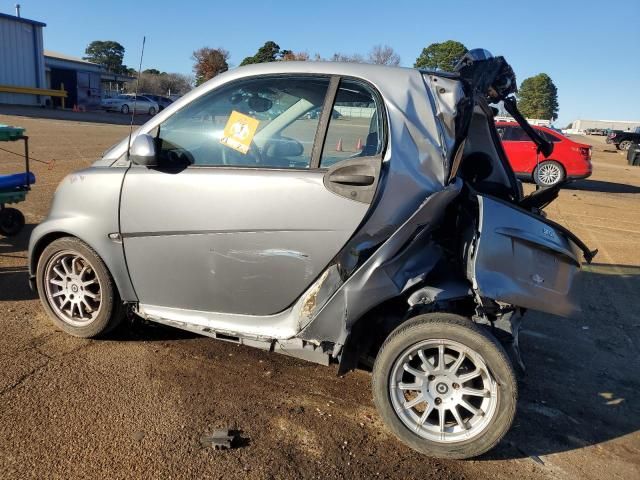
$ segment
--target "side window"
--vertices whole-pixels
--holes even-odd
[[[329,82],[327,77],[263,77],[244,80],[211,92],[197,99],[177,112],[160,125],[158,135],[160,164],[168,165],[229,166],[292,168],[309,168],[312,148],[319,120],[309,113],[323,105]]]
[[[509,129],[510,131],[507,140],[512,141],[531,141],[531,140],[521,127],[510,127]]]
[[[540,135],[548,141],[555,142],[553,143],[561,141],[558,137],[546,131],[542,130],[536,130]]]
[[[319,167],[328,167],[338,162],[352,157],[373,156],[382,152],[383,133],[379,111],[380,109],[375,96],[369,88],[357,82],[346,80],[341,80],[331,115]]]

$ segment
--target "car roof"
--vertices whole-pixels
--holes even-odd
[[[251,69],[257,73],[311,73],[343,75],[348,76],[365,77],[382,72],[387,72],[392,75],[404,71],[418,71],[412,68],[348,62],[310,61],[287,61],[285,62],[270,62],[241,66],[228,72],[238,72],[243,75],[247,75]]]
[[[496,126],[512,126],[519,127],[519,125],[517,122],[501,121],[497,121],[495,122]],[[549,127],[541,125],[531,125],[531,127],[539,129],[550,130],[554,132],[556,132],[556,130],[554,130]]]

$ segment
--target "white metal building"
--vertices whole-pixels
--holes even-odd
[[[607,129],[627,131],[634,131],[636,127],[640,127],[640,121],[603,120],[588,120],[580,119],[573,122],[571,130],[579,131],[583,131],[586,129],[598,128],[599,129]]]
[[[46,83],[43,50],[43,38],[42,31],[46,24],[28,19],[0,13],[0,86],[36,88],[47,88]],[[16,93],[4,93],[0,90],[0,103],[28,105],[39,105],[43,103],[43,98],[39,95]]]
[[[527,118],[528,124],[539,126],[550,127],[552,123],[551,120],[543,119],[531,119]],[[515,119],[513,117],[504,115],[499,115],[495,117],[495,121],[508,122],[515,122]]]

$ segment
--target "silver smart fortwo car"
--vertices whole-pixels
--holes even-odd
[[[496,445],[511,426],[516,407],[517,384],[512,363],[519,363],[517,331],[526,308],[567,316],[578,310],[571,288],[583,257],[589,262],[594,254],[569,231],[545,218],[542,208],[556,197],[558,187],[538,191],[525,198],[506,158],[494,125],[492,104],[501,101],[530,134],[544,157],[553,147],[530,129],[512,101],[516,78],[506,61],[483,50],[470,51],[453,73],[343,63],[279,62],[238,68],[214,78],[165,109],[87,169],[68,175],[57,189],[49,217],[33,231],[29,246],[30,276],[48,314],[61,329],[78,337],[95,337],[113,329],[126,313],[223,340],[244,344],[325,364],[338,363],[341,374],[359,365],[372,367],[373,398],[388,429],[412,448],[429,455],[452,458],[476,457]]]

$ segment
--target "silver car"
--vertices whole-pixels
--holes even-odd
[[[337,362],[340,375],[359,366],[372,367],[373,398],[388,429],[413,449],[433,456],[466,459],[486,452],[500,441],[514,419],[517,395],[518,329],[527,308],[569,317],[579,310],[572,289],[583,256],[588,262],[595,254],[563,227],[546,219],[542,208],[557,196],[558,186],[525,197],[509,165],[494,126],[491,104],[500,101],[528,131],[512,99],[516,78],[505,60],[482,50],[469,52],[454,73],[331,62],[277,62],[234,69],[213,79],[178,100],[84,170],[68,175],[57,189],[49,217],[32,232],[29,249],[30,277],[45,309],[58,327],[77,337],[97,337],[116,327],[126,312],[154,322],[327,365]],[[553,145],[531,133],[544,157]]]
[[[101,108],[107,111],[117,111],[127,115],[131,112],[148,114],[152,116],[156,114],[160,109],[158,103],[146,97],[146,96],[130,94],[121,94],[114,98],[103,99],[101,103]]]

